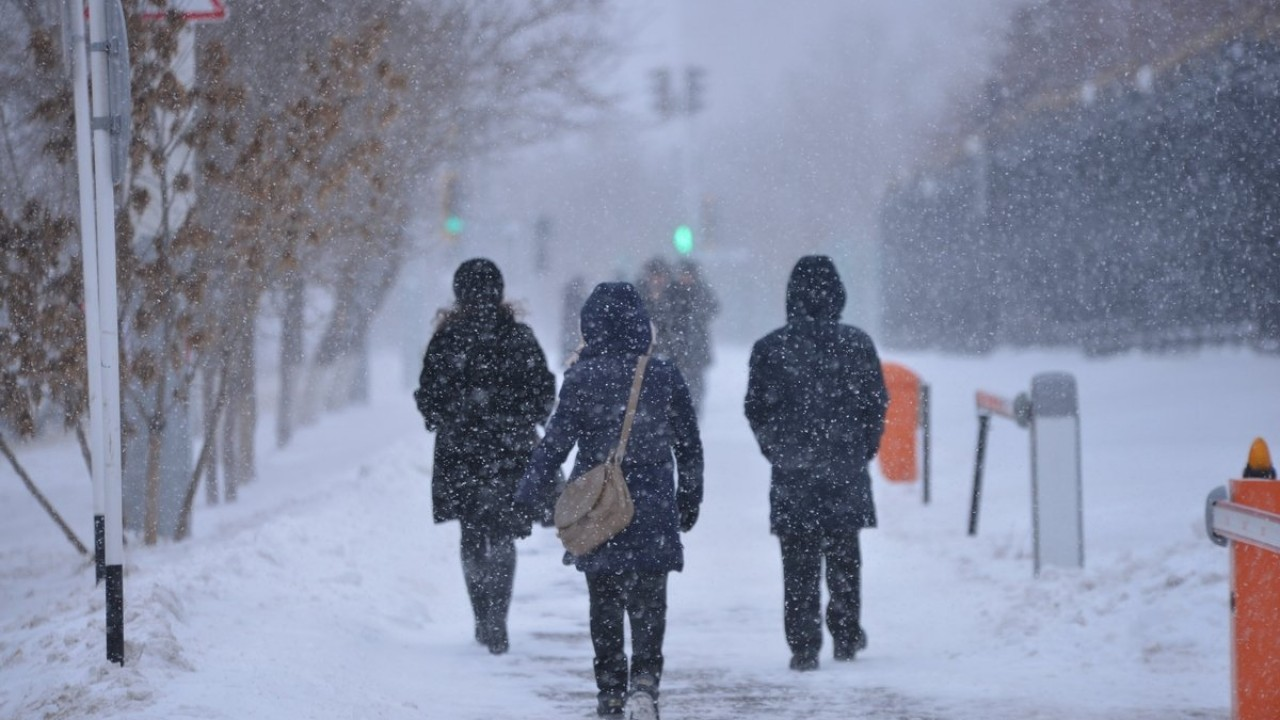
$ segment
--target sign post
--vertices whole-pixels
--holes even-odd
[[[1025,394],[1020,394],[1014,401],[983,391],[977,391],[975,399],[979,425],[969,519],[968,532],[970,536],[976,535],[987,441],[991,415],[997,415],[1015,421],[1021,427],[1027,427],[1030,421],[1030,404]]]

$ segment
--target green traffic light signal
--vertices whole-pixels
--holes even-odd
[[[464,222],[461,217],[454,215],[449,215],[446,219],[444,225],[445,232],[452,236],[456,236],[461,234],[464,228]]]
[[[675,229],[673,237],[673,244],[677,252],[681,255],[689,255],[693,249],[694,243],[694,237],[692,229],[687,225],[682,224]]]

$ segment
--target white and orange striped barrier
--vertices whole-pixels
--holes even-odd
[[[1231,545],[1232,717],[1236,720],[1274,720],[1280,717],[1280,486],[1265,441],[1258,437],[1253,442],[1242,478],[1231,480],[1228,487],[1220,487],[1211,492],[1206,502],[1206,522],[1209,535],[1219,545]]]

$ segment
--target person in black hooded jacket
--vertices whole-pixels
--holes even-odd
[[[860,329],[839,322],[847,293],[829,256],[806,256],[797,261],[787,287],[787,324],[757,341],[751,352],[745,413],[761,450],[771,464],[770,529],[780,540],[784,579],[784,624],[793,670],[816,670],[822,642],[820,575],[824,559],[829,597],[826,618],[837,660],[851,660],[867,643],[860,619],[861,573],[859,530],[877,524],[867,466],[878,450],[888,398],[877,353],[872,340]]]
[[[530,521],[514,504],[514,491],[537,439],[536,427],[546,422],[555,398],[555,378],[530,327],[517,321],[513,308],[503,301],[503,280],[497,265],[486,259],[471,259],[461,264],[454,275],[455,306],[441,311],[436,328],[425,353],[419,384],[413,396],[429,430],[436,433],[432,485],[433,520],[438,523],[456,519],[461,522],[461,555],[465,580],[475,616],[476,639],[496,655],[508,650],[507,618],[512,592],[516,559],[515,538],[530,534]]]
[[[597,711],[601,716],[622,715],[627,701],[655,708],[664,662],[662,650],[666,623],[668,573],[683,568],[683,548],[679,533],[691,531],[698,517],[703,493],[703,454],[692,398],[676,364],[657,355],[647,363],[622,467],[636,511],[628,527],[593,551],[572,558],[575,566],[586,575],[597,694]],[[577,362],[566,372],[557,407],[519,485],[517,501],[534,509],[554,501],[555,473],[575,445],[578,449],[572,478],[603,462],[617,445],[639,357],[651,352],[652,336],[648,312],[636,288],[627,283],[602,283],[593,290],[580,312],[584,344]],[[632,656],[629,664],[624,641],[624,618],[630,621]]]

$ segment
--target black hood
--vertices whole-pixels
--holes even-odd
[[[833,262],[829,256],[813,255],[802,257],[793,268],[787,287],[787,318],[789,323],[804,319],[835,321],[840,319],[846,300],[846,291]]]
[[[652,341],[649,315],[635,287],[628,283],[615,282],[598,284],[584,303],[581,313],[581,328],[585,346],[580,354],[583,358],[608,354],[641,354],[647,351]]]
[[[502,302],[504,287],[503,277],[496,264],[486,258],[475,258],[463,262],[456,271],[453,280],[453,288],[458,305],[473,307],[496,306]]]

